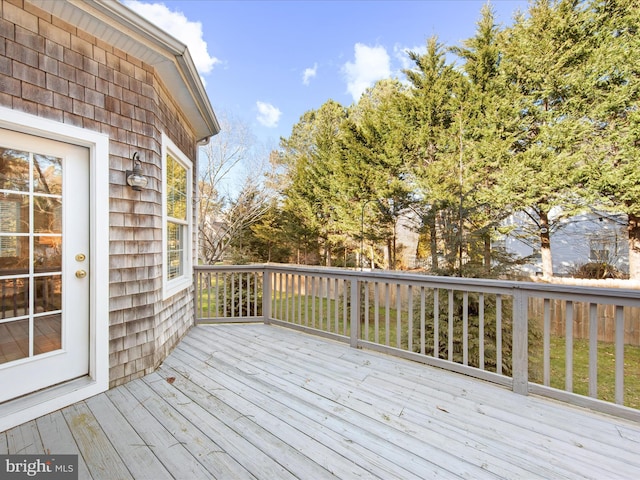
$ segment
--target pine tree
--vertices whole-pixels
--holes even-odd
[[[582,5],[578,0],[537,0],[531,5],[527,17],[521,15],[504,36],[503,55],[500,65],[501,75],[505,82],[505,95],[518,110],[517,139],[512,146],[513,154],[510,161],[504,166],[498,191],[502,196],[511,198],[514,210],[523,210],[535,225],[539,241],[544,276],[553,276],[550,236],[561,218],[572,216],[581,209],[578,144],[588,124],[582,116],[576,115],[575,102],[580,88],[579,73],[587,58],[586,35]]]

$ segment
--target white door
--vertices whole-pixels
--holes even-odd
[[[89,150],[83,147],[0,129],[0,403],[88,374],[89,367]]]

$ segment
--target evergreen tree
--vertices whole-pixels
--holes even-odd
[[[346,109],[336,102],[329,100],[318,109],[306,112],[298,123],[294,127],[291,137],[281,141],[283,152],[280,165],[284,170],[280,177],[285,197],[283,208],[300,224],[298,230],[305,235],[312,232],[317,236],[324,248],[324,264],[331,265],[333,247],[344,239],[344,233],[337,221],[336,208],[342,195],[342,190],[336,176],[339,167],[336,162],[337,138],[340,124],[346,115]]]
[[[452,48],[453,52],[464,60],[463,69],[468,90],[466,98],[461,98],[457,120],[459,128],[461,168],[459,172],[461,184],[460,217],[465,219],[466,226],[461,220],[460,230],[468,231],[465,242],[468,246],[468,262],[465,269],[465,276],[491,276],[493,263],[491,245],[494,230],[508,214],[511,197],[501,196],[495,187],[500,180],[503,165],[508,161],[513,140],[513,120],[518,114],[505,96],[503,85],[499,80],[500,48],[498,40],[500,31],[495,22],[493,9],[487,4],[482,9],[475,36],[464,41],[462,48]]]
[[[439,251],[443,251],[448,270],[452,271],[455,267],[460,240],[458,236],[459,216],[451,213],[458,212],[461,198],[460,165],[459,123],[455,122],[460,110],[459,100],[455,96],[455,90],[462,80],[452,65],[446,63],[444,46],[433,37],[427,41],[426,53],[408,52],[409,57],[415,64],[415,68],[404,71],[412,87],[407,92],[400,106],[404,121],[407,146],[405,155],[410,167],[407,180],[414,187],[421,202],[418,211],[423,223],[423,230],[430,236],[431,270],[437,272],[441,270]]]
[[[504,36],[503,53],[500,69],[505,81],[505,92],[509,101],[518,108],[517,139],[512,146],[513,152],[511,159],[504,167],[499,191],[502,196],[511,198],[514,210],[523,210],[535,225],[538,234],[544,276],[553,276],[550,236],[561,218],[575,215],[584,205],[580,200],[579,157],[576,151],[587,126],[584,116],[576,115],[575,104],[580,86],[579,73],[585,62],[587,53],[586,42],[587,34],[581,2],[577,0],[537,0],[531,4],[527,17],[521,15]]]
[[[628,216],[629,262],[630,279],[640,279],[640,7],[637,0],[592,0],[587,11],[591,40],[589,61],[582,72],[582,104],[585,116],[590,119],[590,131],[583,138],[584,178],[594,196],[590,199],[599,208],[604,208],[616,213],[624,212]]]
[[[342,123],[340,142],[341,147],[340,166],[341,183],[344,187],[346,194],[345,198],[355,201],[359,208],[354,211],[352,203],[345,205],[351,221],[345,220],[343,225],[351,231],[356,238],[366,236],[371,240],[383,240],[387,247],[387,267],[393,269],[398,267],[398,259],[397,230],[400,219],[407,211],[413,202],[413,193],[406,179],[407,170],[404,155],[404,123],[398,108],[398,99],[401,94],[402,88],[399,82],[388,80],[379,82],[362,96],[358,104],[351,108],[349,118]]]

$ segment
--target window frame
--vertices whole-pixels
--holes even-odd
[[[193,211],[192,207],[193,189],[193,163],[175,144],[167,135],[163,133],[161,154],[162,158],[162,253],[163,257],[162,266],[163,301],[190,287],[193,282],[193,234]],[[168,224],[171,218],[168,214],[168,208],[167,161],[168,154],[186,170],[186,220],[183,225],[184,245],[182,252],[182,274],[175,278],[169,278],[168,245]]]

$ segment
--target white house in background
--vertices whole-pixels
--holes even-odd
[[[626,216],[594,211],[561,220],[551,231],[551,246],[554,276],[569,276],[580,266],[591,262],[606,263],[615,267],[621,272],[628,273],[628,241]],[[528,261],[519,268],[521,273],[539,276],[542,272],[539,239],[534,236],[531,222],[525,213],[518,212],[507,219],[504,225],[514,227],[512,231],[495,243],[504,247],[506,252]]]

